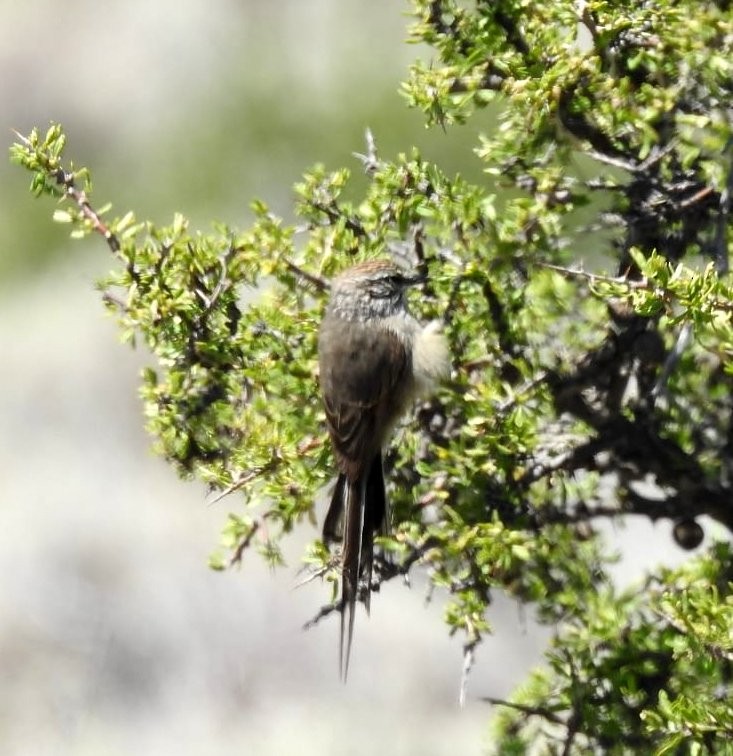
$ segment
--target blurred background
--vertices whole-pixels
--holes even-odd
[[[136,385],[145,356],[120,345],[114,324],[106,316],[93,283],[114,264],[101,240],[67,241],[66,228],[52,223],[52,202],[34,200],[27,189],[31,177],[5,160],[0,161],[0,334],[2,344],[0,462],[0,753],[7,755],[124,754],[480,754],[489,741],[489,708],[479,700],[482,695],[504,696],[540,658],[548,633],[528,621],[514,604],[498,600],[490,616],[496,632],[479,650],[464,709],[457,706],[462,663],[460,639],[449,639],[441,619],[441,596],[426,607],[424,584],[417,574],[411,590],[391,584],[374,600],[371,619],[359,614],[348,686],[338,680],[338,620],[333,616],[306,633],[301,628],[329,598],[328,587],[316,582],[294,590],[303,545],[317,534],[307,523],[287,543],[288,567],[271,574],[252,554],[242,568],[219,575],[205,566],[234,497],[209,507],[202,486],[181,480],[149,450]],[[411,61],[431,51],[406,44],[408,3],[391,0],[217,0],[132,0],[120,5],[87,0],[0,2],[0,123],[8,147],[13,133],[59,120],[69,134],[68,158],[93,170],[94,202],[164,224],[179,210],[205,231],[213,219],[246,226],[250,199],[258,197],[289,218],[293,184],[314,162],[352,167],[358,189],[360,165],[350,153],[364,150],[364,128],[372,127],[381,156],[390,158],[415,144],[447,170],[483,180],[472,154],[477,131],[491,124],[489,113],[468,128],[426,131],[421,115],[407,110],[396,91]],[[645,543],[618,567],[619,580],[629,580],[670,551],[667,525],[636,527],[632,541]]]

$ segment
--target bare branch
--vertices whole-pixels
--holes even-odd
[[[340,601],[336,601],[322,606],[314,617],[307,621],[303,626],[302,630],[308,630],[315,626],[323,619],[333,613],[341,611]]]
[[[538,262],[537,266],[557,272],[567,277],[584,279],[592,283],[605,283],[615,285],[622,285],[630,289],[645,290],[650,288],[648,281],[645,279],[631,279],[625,275],[613,277],[591,273],[581,269],[568,268],[554,264],[543,262]]]
[[[537,716],[555,724],[566,726],[566,721],[562,718],[547,708],[536,706],[521,704],[489,696],[483,696],[480,700],[494,705],[507,707],[530,716]]]
[[[585,154],[597,161],[610,166],[621,169],[633,174],[639,171],[639,165],[628,160],[601,152],[596,150],[587,150]]]
[[[311,273],[298,266],[290,260],[286,258],[282,259],[287,268],[297,276],[308,282],[320,291],[327,291],[330,289],[330,285],[329,281],[321,277]]]

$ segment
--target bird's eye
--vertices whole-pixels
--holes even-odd
[[[395,290],[396,286],[390,279],[383,279],[380,285],[374,288],[374,294],[379,297],[388,298],[392,296]]]

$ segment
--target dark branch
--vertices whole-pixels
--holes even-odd
[[[545,707],[535,706],[516,703],[489,696],[485,696],[479,699],[490,704],[510,708],[529,716],[538,716],[554,724],[565,726],[567,725],[566,720]]]

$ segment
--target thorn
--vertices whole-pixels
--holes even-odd
[[[367,127],[365,131],[366,154],[355,152],[351,154],[362,162],[365,172],[370,175],[376,172],[380,166],[380,162],[378,158],[375,140],[371,130]]]
[[[468,678],[474,662],[474,650],[476,641],[468,642],[464,647],[464,654],[459,693],[459,704],[460,708],[463,708],[465,704]]]

